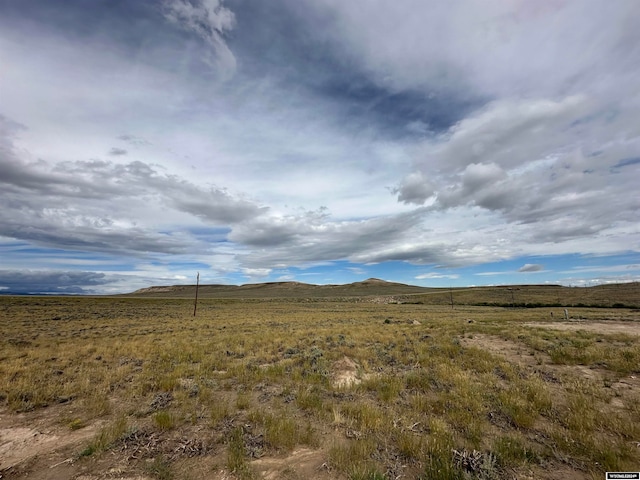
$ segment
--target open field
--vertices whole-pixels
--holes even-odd
[[[202,299],[194,319],[192,300],[176,298],[0,297],[0,475],[4,478],[99,480],[103,479],[375,479],[392,478],[457,479],[602,479],[604,471],[640,470],[640,311],[628,308],[571,307],[566,321],[563,307],[526,308],[462,305],[465,292],[454,290],[455,310],[448,303],[450,292],[424,293],[383,301],[377,297],[351,299]],[[638,304],[637,287],[626,296],[612,288],[607,295],[580,288],[584,301],[555,301],[549,295],[526,301],[544,304]],[[525,292],[492,290],[466,300],[470,303],[507,304]]]

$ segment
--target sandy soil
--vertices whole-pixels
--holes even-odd
[[[0,411],[0,478],[4,479],[15,478],[44,478],[53,480],[69,478],[69,467],[81,445],[85,445],[96,433],[101,426],[99,422],[89,425],[77,430],[71,430],[68,426],[60,424],[59,420],[66,409],[57,405],[43,410],[15,415],[5,411]],[[37,477],[33,472],[37,470],[43,474]]]
[[[0,413],[0,471],[9,469],[36,456],[46,454],[85,442],[95,434],[99,427],[98,423],[73,431],[65,426],[57,424],[58,413],[55,408],[41,411],[38,415],[33,415],[33,420],[29,414],[11,415],[6,412]]]

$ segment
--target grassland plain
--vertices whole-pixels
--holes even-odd
[[[518,308],[446,304],[449,293],[421,294],[381,302],[379,296],[337,301],[333,299],[202,299],[194,319],[192,300],[175,298],[37,297],[0,297],[0,472],[2,478],[83,479],[317,478],[322,479],[522,479],[545,478],[602,479],[605,471],[640,471],[640,312],[630,308],[596,308],[596,297],[569,309],[570,320],[564,319],[564,307]],[[474,297],[469,303],[507,304],[513,291],[499,290]],[[632,295],[606,296],[607,306],[638,304],[635,290]],[[562,303],[541,295],[535,302],[547,305]],[[463,293],[454,291],[454,298],[462,304]]]

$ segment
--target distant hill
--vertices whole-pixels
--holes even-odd
[[[602,307],[640,307],[640,282],[586,287],[566,287],[558,285],[526,285],[449,288],[434,288],[415,286],[371,278],[363,281],[340,285],[317,285],[298,282],[273,282],[239,285],[200,285],[198,294],[200,299],[323,299],[328,300],[332,299],[386,303],[407,303],[437,305],[466,305],[515,307],[570,306],[581,307],[585,306]],[[195,298],[195,285],[175,285],[173,286],[154,286],[138,290],[123,296],[149,298]]]
[[[377,295],[411,295],[430,292],[439,289],[415,286],[399,283],[389,282],[375,278],[371,278],[364,281],[341,285],[317,285],[298,282],[273,282],[239,285],[200,285],[198,293],[200,298],[306,298],[351,297]],[[154,286],[137,290],[127,296],[146,297],[159,297],[190,298],[195,295],[195,285],[176,285],[172,286]]]

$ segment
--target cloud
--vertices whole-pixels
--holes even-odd
[[[0,7],[0,63],[14,65],[0,79],[3,99],[0,131],[0,234],[41,253],[21,256],[49,265],[53,250],[67,252],[66,261],[89,261],[87,251],[116,259],[162,265],[189,259],[189,268],[202,268],[203,262],[222,275],[268,272],[271,279],[285,266],[305,267],[350,261],[354,268],[381,262],[458,266],[567,253],[610,253],[638,250],[637,153],[640,149],[640,99],[637,88],[638,32],[634,20],[635,0],[606,4],[592,0],[560,2],[441,2],[430,0],[343,2],[336,0],[274,0],[269,2],[166,0],[159,7],[143,2],[107,2],[89,11],[74,1],[61,11],[44,0],[34,0],[38,8]],[[231,74],[234,82],[212,81]]]
[[[120,148],[114,147],[110,149],[109,154],[109,155],[114,156],[120,156],[125,155],[127,154],[127,150]]]
[[[610,273],[617,272],[621,273],[632,272],[636,272],[640,273],[640,264],[625,264],[617,265],[601,265],[581,266],[572,268],[572,269],[559,272],[565,274],[576,274],[597,272]]]
[[[232,11],[225,7],[222,0],[196,0],[192,2],[188,0],[165,0],[163,4],[164,15],[170,21],[178,25],[186,31],[197,35],[212,49],[204,54],[203,59],[217,69],[217,73],[224,77],[228,77],[234,73],[236,68],[236,59],[224,40],[224,35],[235,27],[235,17]]]
[[[419,280],[430,279],[458,279],[460,275],[456,274],[439,274],[434,272],[430,272],[432,273],[421,274],[414,277]]]
[[[310,10],[323,13],[331,18],[330,37],[352,55],[353,61],[362,64],[380,81],[399,89],[421,88],[455,84],[478,90],[490,96],[528,97],[540,94],[550,97],[573,87],[580,88],[586,83],[606,80],[595,75],[607,72],[607,76],[618,77],[635,69],[634,57],[639,36],[633,22],[635,5],[633,0],[622,0],[613,8],[596,0],[560,2],[547,1],[532,3],[495,0],[472,3],[456,1],[443,3],[436,0],[408,0],[400,4],[376,0],[364,4],[334,0],[319,2],[309,0],[304,4]]]
[[[460,183],[449,185],[446,189],[438,193],[437,200],[439,206],[446,208],[469,204],[477,205],[492,210],[500,210],[510,203],[513,190],[511,185],[505,181],[507,176],[503,169],[494,163],[485,164],[481,163],[472,163],[459,175]]]
[[[360,263],[374,263],[391,260],[422,260],[429,263],[435,258],[428,247],[420,246],[421,251],[417,251],[412,247],[405,247],[401,240],[416,224],[419,217],[415,212],[363,220],[341,221],[332,221],[326,211],[321,209],[294,216],[278,217],[270,216],[260,217],[236,226],[229,235],[229,240],[252,248],[249,252],[238,257],[242,264],[254,268],[282,268],[294,265],[302,265],[346,259]],[[397,242],[401,243],[396,247],[390,247]]]
[[[117,139],[121,140],[135,147],[149,146],[152,143],[142,138],[138,137],[134,135],[128,134],[118,135]]]
[[[245,276],[252,280],[264,279],[270,274],[272,270],[268,268],[243,268],[242,271]]]
[[[413,172],[403,179],[403,180],[399,186],[392,189],[392,193],[398,194],[398,201],[408,204],[415,204],[420,205],[424,204],[427,199],[434,195],[435,191],[432,185],[422,172]]]
[[[627,193],[635,181],[632,175],[612,181],[610,168],[619,163],[619,150],[630,151],[628,142],[611,143],[616,128],[626,129],[622,118],[611,118],[599,113],[601,107],[577,96],[557,102],[512,101],[490,105],[461,122],[439,140],[426,142],[421,150],[425,158],[418,161],[419,170],[407,178],[397,190],[399,202],[420,204],[435,195],[430,209],[448,211],[455,208],[477,206],[494,213],[508,223],[534,226],[525,238],[531,242],[560,242],[579,237],[593,236],[622,224],[632,222],[632,212],[639,206],[638,200]],[[590,118],[576,122],[589,111],[596,112]]]
[[[18,125],[3,117],[0,126],[0,183],[2,187],[0,197],[6,207],[0,211],[0,235],[56,247],[87,251],[184,253],[199,242],[182,232],[159,232],[152,229],[141,215],[156,215],[162,225],[162,210],[166,218],[168,212],[184,213],[211,223],[227,225],[240,222],[264,214],[267,209],[218,187],[205,188],[175,176],[160,173],[156,166],[138,161],[123,164],[100,160],[60,162],[52,165],[42,160],[28,164],[19,158],[13,144]],[[178,216],[173,215],[174,221],[180,221]]]
[[[367,272],[364,268],[358,267],[348,267],[345,269],[349,271],[354,275],[362,276],[366,274]]]
[[[93,287],[101,287],[114,281],[102,273],[74,271],[41,271],[19,270],[0,270],[0,284],[4,293],[11,294],[85,294],[94,292]]]
[[[518,269],[518,272],[522,273],[531,272],[539,272],[544,270],[544,269],[543,265],[537,264],[526,264],[524,265]]]
[[[640,157],[630,157],[632,158],[628,158],[622,159],[613,166],[612,169],[616,170],[625,167],[640,164]]]

